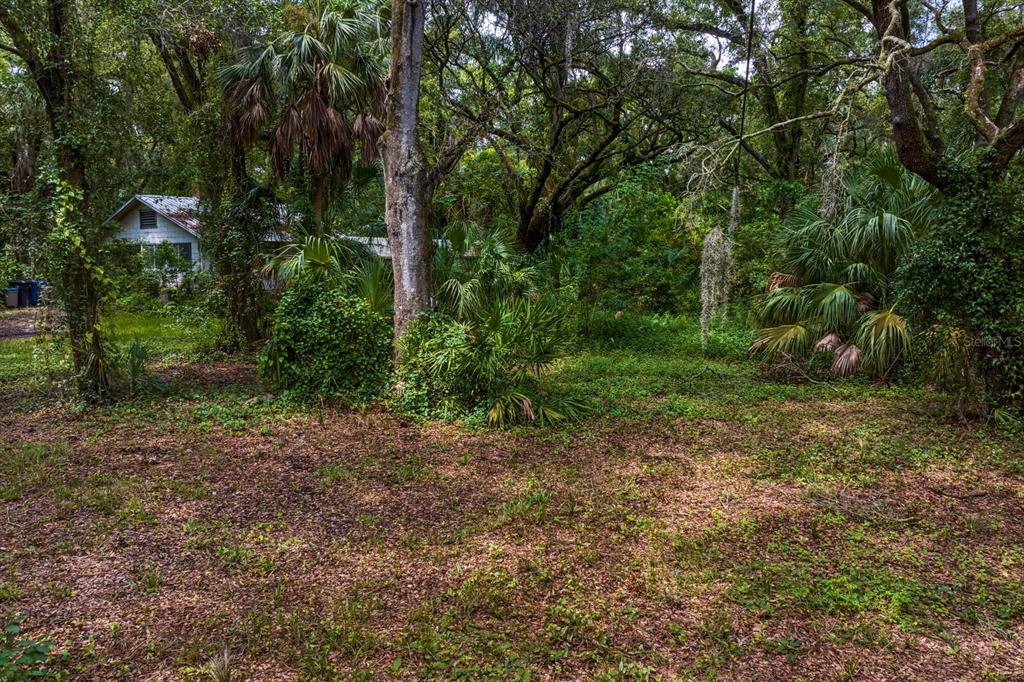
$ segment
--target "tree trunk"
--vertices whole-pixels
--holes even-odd
[[[311,203],[314,224],[319,232],[323,228],[326,182],[324,176],[321,174],[316,174],[313,180],[313,191]]]
[[[100,398],[106,394],[110,385],[110,373],[104,354],[99,328],[99,295],[91,272],[77,253],[71,253],[62,270],[63,299],[78,391],[82,397],[90,400]]]
[[[536,253],[547,237],[559,231],[562,223],[561,215],[549,206],[538,206],[531,212],[521,216],[517,230],[517,240],[524,250],[530,253]]]
[[[382,155],[385,185],[385,212],[394,276],[394,313],[396,358],[398,351],[398,341],[420,314],[431,307],[431,269],[432,247],[427,222],[426,192],[428,179],[425,160],[418,138],[418,112],[424,40],[425,0],[392,0],[392,47],[386,109],[386,128],[382,141]]]

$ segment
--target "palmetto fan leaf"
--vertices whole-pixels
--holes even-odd
[[[389,261],[376,256],[372,256],[361,261],[348,275],[360,297],[364,300],[372,311],[382,315],[389,315],[393,308],[393,270]]]
[[[899,256],[903,254],[911,243],[913,236],[909,223],[896,214],[881,210],[870,213],[860,210],[849,217],[849,239],[853,258],[872,264],[883,273],[893,273]]]
[[[345,275],[347,264],[359,258],[358,247],[346,241],[319,236],[307,236],[301,241],[283,246],[270,258],[264,270],[265,274],[274,276],[283,281],[288,281],[304,273],[313,278],[325,280],[340,281]]]
[[[794,287],[778,287],[767,293],[763,298],[758,311],[760,319],[768,325],[789,324],[795,323],[806,317],[809,312],[809,300],[805,289]]]
[[[842,282],[859,290],[866,290],[882,292],[887,288],[888,278],[885,274],[870,264],[862,262],[852,262],[843,271]]]
[[[859,316],[857,296],[851,288],[844,284],[826,283],[805,286],[811,301],[813,314],[823,328],[832,331],[840,331],[852,325]]]
[[[788,221],[786,226],[780,234],[780,245],[786,270],[802,283],[835,280],[837,274],[845,266],[847,249],[845,230],[841,225],[835,225],[807,209],[798,209]]]
[[[801,357],[805,355],[810,344],[811,332],[806,326],[799,324],[786,324],[759,330],[753,343],[750,348],[750,352],[762,352],[769,355],[785,355],[793,357]]]
[[[857,336],[857,344],[863,351],[866,366],[881,377],[887,376],[897,362],[910,351],[910,336],[906,321],[891,309],[869,312],[863,318]]]

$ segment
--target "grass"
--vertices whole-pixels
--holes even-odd
[[[496,432],[438,423],[411,424],[380,412],[304,411],[267,396],[244,361],[194,363],[197,335],[173,321],[135,316],[115,320],[117,335],[143,334],[170,387],[150,397],[77,413],[41,400],[7,402],[0,433],[0,526],[0,610],[23,614],[66,654],[52,665],[72,679],[208,678],[215,670],[246,679],[504,679],[678,680],[758,677],[764,679],[1013,679],[1024,666],[1024,481],[1024,445],[1011,433],[954,418],[943,397],[917,389],[863,384],[786,384],[766,379],[744,351],[748,338],[741,329],[718,332],[704,355],[695,321],[668,317],[597,320],[584,346],[547,378],[552,389],[590,400],[595,410],[585,421],[560,427]],[[0,340],[0,358],[20,358],[32,344]],[[13,361],[1,360],[0,375],[22,381]]]
[[[22,442],[13,445],[0,456],[0,470],[6,472],[0,482],[0,503],[16,502],[28,494],[46,489],[55,485],[60,475],[66,455],[61,447],[28,442]]]

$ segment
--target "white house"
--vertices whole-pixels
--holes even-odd
[[[200,228],[198,198],[189,196],[135,195],[111,216],[110,221],[118,221],[122,227],[113,237],[141,243],[144,248],[155,248],[164,241],[173,245],[180,255],[193,264],[193,269],[206,267],[207,262],[202,255],[199,243]]]
[[[120,223],[120,228],[112,237],[141,243],[144,248],[155,248],[164,241],[172,244],[185,259],[192,263],[193,269],[207,268],[208,263],[200,249],[199,199],[193,196],[135,195],[113,214],[108,221]],[[338,234],[340,238],[362,243],[372,254],[385,258],[390,258],[390,249],[386,238]],[[300,217],[281,205],[281,229],[268,237],[268,242],[283,242],[288,240],[288,225]],[[447,242],[443,240],[434,240],[437,246],[448,246]]]

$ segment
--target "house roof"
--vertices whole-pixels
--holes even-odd
[[[130,211],[139,206],[145,206],[155,211],[194,236],[198,237],[201,230],[199,200],[196,196],[148,195],[134,195],[111,216],[108,221],[119,220]],[[278,209],[280,225],[285,228],[295,219],[300,217],[283,204],[279,204]],[[268,235],[268,241],[284,241],[288,239],[288,233],[282,229]]]
[[[144,195],[134,195],[111,216],[109,220],[119,220],[130,211],[140,205],[150,208],[193,235],[198,237],[200,229],[199,216],[199,198],[192,196]]]

